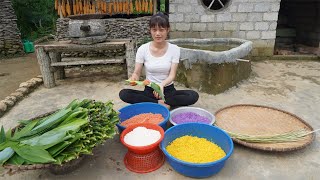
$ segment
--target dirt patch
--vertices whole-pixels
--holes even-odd
[[[9,58],[4,60],[0,60],[0,85],[1,89],[0,96],[0,101],[6,97],[12,93],[19,88],[20,83],[24,82],[39,75],[41,75],[40,68],[37,61],[36,55],[34,53],[21,57],[13,58]],[[81,77],[85,79],[94,79],[102,77],[111,81],[120,81],[126,79],[126,68],[124,64],[115,64],[117,65],[101,66],[83,66],[85,67],[80,66],[70,67],[66,68],[66,74],[67,78],[77,78]]]
[[[15,90],[19,88],[20,83],[24,82],[41,74],[40,71],[35,54],[31,54],[21,57],[13,58],[2,60],[0,60],[0,88],[1,86],[0,100],[5,98],[7,96],[14,92]]]

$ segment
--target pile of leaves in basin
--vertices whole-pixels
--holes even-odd
[[[107,138],[112,138],[116,133],[115,126],[119,121],[118,113],[113,108],[113,103],[110,101],[106,103],[87,99],[82,100],[82,101],[75,99],[66,107],[57,111],[53,114],[46,117],[33,120],[24,120],[19,122],[19,126],[6,132],[3,127],[1,128],[0,141],[0,161],[1,165],[20,165],[43,164],[62,164],[77,158],[83,154],[91,154],[94,147],[105,142]]]

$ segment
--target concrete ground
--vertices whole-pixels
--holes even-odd
[[[201,107],[213,113],[219,109],[229,105],[245,103],[264,105],[275,107],[295,114],[303,119],[316,129],[320,128],[320,118],[319,114],[320,106],[320,62],[308,61],[262,61],[252,63],[253,73],[249,79],[239,83],[237,87],[232,88],[225,92],[217,95],[213,95],[200,93],[200,99],[194,106]],[[235,145],[234,152],[221,172],[208,179],[297,179],[318,179],[320,167],[320,138],[316,137],[315,141],[309,146],[301,150],[287,153],[271,153],[254,150],[239,145]],[[116,83],[108,81],[104,79],[82,79],[68,79],[58,82],[58,86],[51,89],[47,89],[42,86],[36,90],[10,110],[7,114],[0,119],[0,123],[6,127],[4,128],[14,127],[19,119],[27,119],[64,106],[72,100],[76,98],[90,98],[103,101],[113,100],[116,110],[126,105],[118,97],[118,92],[123,88],[129,87],[122,82]],[[103,145],[96,149],[93,156],[90,156],[80,168],[67,175],[52,175],[48,170],[38,170],[21,172],[14,174],[4,174],[0,178],[9,180],[16,179],[74,179],[74,180],[85,179],[190,179],[177,173],[166,162],[159,170],[146,174],[138,174],[131,172],[125,168],[123,161],[126,150],[119,140],[119,136],[115,136],[113,140],[109,140]],[[179,85],[178,89],[184,88]]]

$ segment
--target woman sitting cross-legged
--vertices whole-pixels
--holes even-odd
[[[151,87],[145,86],[144,91],[140,91],[131,89],[122,89],[119,94],[121,100],[131,104],[143,102],[152,102],[161,104],[170,109],[170,107],[186,106],[196,103],[199,97],[198,93],[192,90],[176,90],[172,81],[175,79],[180,56],[180,48],[176,45],[170,43],[166,41],[167,36],[170,28],[168,16],[162,13],[157,13],[151,17],[149,24],[151,34],[153,41],[142,45],[137,49],[135,68],[133,73],[129,80],[134,81],[139,80],[143,65],[145,66],[146,76],[147,80],[158,84],[164,96],[166,101],[162,100],[157,92],[154,91]],[[134,83],[129,83],[132,85],[137,85]]]

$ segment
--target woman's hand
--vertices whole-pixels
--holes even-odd
[[[162,99],[161,98],[160,94],[155,91],[153,91],[154,97],[158,99]],[[158,84],[163,95],[164,95],[164,86],[162,84]]]
[[[138,81],[140,77],[141,72],[143,65],[143,63],[135,63],[135,68],[133,73],[129,79],[131,81]],[[130,82],[130,85],[133,86],[137,85],[138,84],[134,82]]]
[[[138,81],[139,79],[139,78],[134,72],[130,78],[129,77],[130,82],[131,80],[130,85],[133,86],[137,85],[137,83],[133,81]]]

